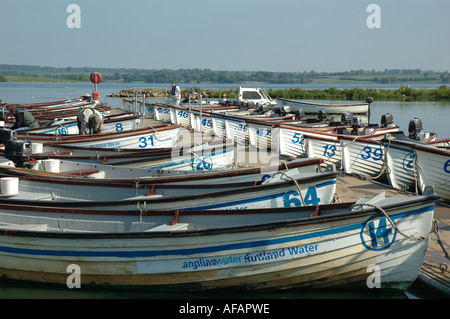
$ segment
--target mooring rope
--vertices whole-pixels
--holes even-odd
[[[280,171],[276,171],[272,176],[273,178],[276,174],[280,174],[286,177],[295,183],[296,186],[298,190],[300,199],[302,204],[302,206],[306,206],[304,201],[303,196],[301,192],[300,186],[295,178],[292,177],[288,175],[284,172]],[[286,170],[287,171],[288,171],[288,167],[285,161],[284,163]]]
[[[355,204],[350,207],[350,210],[355,207],[358,206],[362,208],[365,206],[373,207],[383,213],[386,218],[395,230],[404,237],[413,240],[417,241],[426,239],[430,237],[432,233],[436,233],[437,241],[442,249],[446,258],[450,260],[449,254],[448,253],[443,245],[441,239],[440,241],[440,237],[438,225],[436,220],[433,220],[433,226],[430,232],[427,236],[419,236],[417,237],[413,235],[407,235],[400,231],[398,227],[396,225],[391,219],[385,211],[384,209],[379,206],[375,204],[367,203],[364,203],[360,204]]]

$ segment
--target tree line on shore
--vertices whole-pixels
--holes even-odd
[[[89,76],[91,72],[97,71],[101,73],[105,82],[120,82],[131,83],[135,82],[154,83],[168,83],[172,82],[185,83],[260,83],[283,84],[307,84],[331,81],[340,82],[399,83],[421,82],[425,83],[429,82],[446,84],[450,82],[450,76],[448,72],[424,71],[417,69],[386,69],[382,71],[370,70],[356,70],[341,72],[317,72],[313,71],[295,72],[244,71],[218,71],[200,68],[172,70],[168,69],[152,70],[125,68],[59,67],[0,64],[0,81],[7,81],[8,76],[38,78],[47,78],[56,81],[89,81]]]

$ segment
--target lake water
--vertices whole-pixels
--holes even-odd
[[[393,115],[395,123],[400,126],[402,131],[407,132],[409,121],[416,117],[421,119],[425,131],[433,132],[438,134],[438,139],[450,138],[450,102],[407,102],[385,101],[375,101],[371,106],[370,123],[380,123],[382,114],[389,113]],[[95,85],[91,83],[20,83],[0,82],[0,100],[9,103],[22,103],[43,102],[78,97],[87,93],[92,94]],[[123,89],[144,88],[171,88],[169,83],[99,83],[98,88],[101,101],[113,107],[122,107],[122,98],[107,98],[107,94],[119,92]],[[300,87],[306,89],[325,89],[330,86],[324,84],[318,85],[278,84],[250,85],[243,84],[243,86],[256,86],[268,89],[279,89]],[[181,88],[197,87],[208,89],[224,89],[237,88],[240,84],[180,84]],[[363,88],[396,89],[399,85],[347,85],[332,85],[339,89],[358,87]],[[440,85],[416,84],[412,88],[435,88]],[[325,101],[329,103],[348,103],[348,101]]]
[[[97,290],[60,288],[5,282],[0,282],[0,298],[26,299],[39,298],[81,298],[85,299],[110,298],[144,298],[159,299],[163,298],[180,300],[213,298],[224,299],[280,299],[284,300],[307,299],[396,299],[427,298],[419,292],[414,290],[414,286],[405,293],[380,293],[375,290],[365,292],[329,291],[312,292],[296,291],[269,293],[214,294],[209,293],[191,294],[165,294],[150,292]],[[409,121],[415,117],[421,118],[425,130],[437,133],[439,139],[450,138],[450,102],[393,102],[375,101],[371,106],[371,123],[379,123],[382,114],[391,113],[395,121],[403,131],[407,131]],[[78,97],[87,93],[91,94],[95,86],[91,83],[7,83],[0,83],[0,100],[9,103],[26,103],[51,101]],[[122,107],[122,98],[107,98],[106,94],[119,92],[123,89],[142,88],[169,88],[170,84],[119,83],[121,84],[101,83],[98,86],[101,101],[113,107]],[[194,86],[206,89],[224,89],[237,88],[239,84],[181,84],[182,89]],[[327,85],[277,85],[256,85],[261,88],[271,89],[279,89],[297,87],[308,89],[321,88],[327,88]],[[355,87],[357,85],[332,85],[340,89]],[[399,86],[385,85],[376,87],[390,89],[396,88]],[[416,88],[423,88],[427,85],[416,84]],[[332,103],[338,103],[346,101],[326,101]],[[359,85],[357,87],[374,87]],[[438,86],[428,86],[429,88]]]

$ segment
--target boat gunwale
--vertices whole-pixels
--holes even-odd
[[[116,206],[128,205],[148,202],[149,203],[156,204],[162,202],[175,202],[188,199],[190,200],[208,198],[220,195],[221,196],[227,196],[235,194],[248,193],[254,191],[262,191],[277,188],[295,185],[295,181],[290,179],[286,181],[282,181],[252,186],[237,188],[229,190],[223,190],[183,195],[178,195],[148,198],[141,196],[138,198],[130,198],[121,200],[111,201],[70,201],[52,202],[52,205],[60,207],[112,206]],[[323,180],[327,180],[331,178],[335,180],[339,172],[333,172],[326,172],[299,178],[294,180],[299,184],[304,183],[317,182]],[[44,206],[48,205],[48,202],[38,202],[31,200],[27,200],[15,199],[10,197],[6,199],[0,198],[0,203],[6,201],[12,203],[33,203],[37,206]]]
[[[27,230],[0,229],[0,236],[11,236],[68,239],[95,239],[146,238],[156,238],[161,237],[178,238],[198,236],[206,236],[244,232],[270,231],[279,228],[297,227],[315,224],[321,224],[336,221],[340,221],[368,216],[375,216],[380,213],[376,207],[369,207],[356,210],[348,210],[327,215],[311,216],[256,224],[242,225],[190,230],[139,232],[125,232],[121,233],[105,232],[80,233],[80,232],[47,232]],[[423,206],[428,204],[432,205],[434,211],[435,203],[442,197],[434,195],[429,195],[421,198],[410,197],[411,199],[402,203],[393,203],[385,205],[382,208],[386,213],[419,205]],[[312,206],[280,208],[277,210],[296,210],[301,209],[312,212],[318,207],[322,209],[333,209],[346,206],[350,208],[355,202],[350,203],[332,204]],[[158,214],[171,215],[175,217],[176,214],[196,214],[198,211],[178,211],[157,211]],[[233,210],[220,211],[220,214],[233,214]],[[265,209],[269,213],[274,213],[272,208]],[[219,212],[212,211],[207,214],[219,214]],[[245,212],[239,211],[238,214],[246,214]],[[261,213],[262,209],[256,210],[257,212]],[[199,211],[203,213],[206,211]]]
[[[184,181],[189,180],[199,180],[246,175],[257,174],[263,171],[270,172],[283,170],[297,168],[323,164],[325,160],[318,158],[311,159],[299,161],[289,162],[284,164],[262,167],[238,169],[229,171],[204,172],[193,174],[188,174],[177,176],[158,177],[140,178],[139,183],[159,184]],[[15,175],[26,176],[33,174],[33,170],[11,167],[0,166],[0,173],[5,172],[8,170],[12,170],[16,172],[16,174],[9,173],[8,175]],[[109,183],[118,179],[111,178],[107,179],[90,179],[85,178],[81,179],[78,179],[84,182],[101,183],[105,182]],[[60,176],[60,173],[50,173],[51,177],[58,178],[71,182],[74,180],[79,180],[72,177],[64,176]],[[120,178],[120,181],[131,181],[136,182],[136,179],[132,178],[128,179],[124,179]]]

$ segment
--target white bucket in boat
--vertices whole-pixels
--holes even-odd
[[[4,127],[5,125],[5,121],[1,120],[0,121],[0,127]]]
[[[4,195],[18,195],[19,191],[19,178],[17,177],[2,177],[4,178],[0,178],[1,194]]]
[[[60,162],[59,160],[49,159],[48,160],[44,160],[44,167],[46,172],[60,173]]]
[[[32,154],[42,153],[43,151],[43,144],[41,143],[31,143],[32,149]]]

